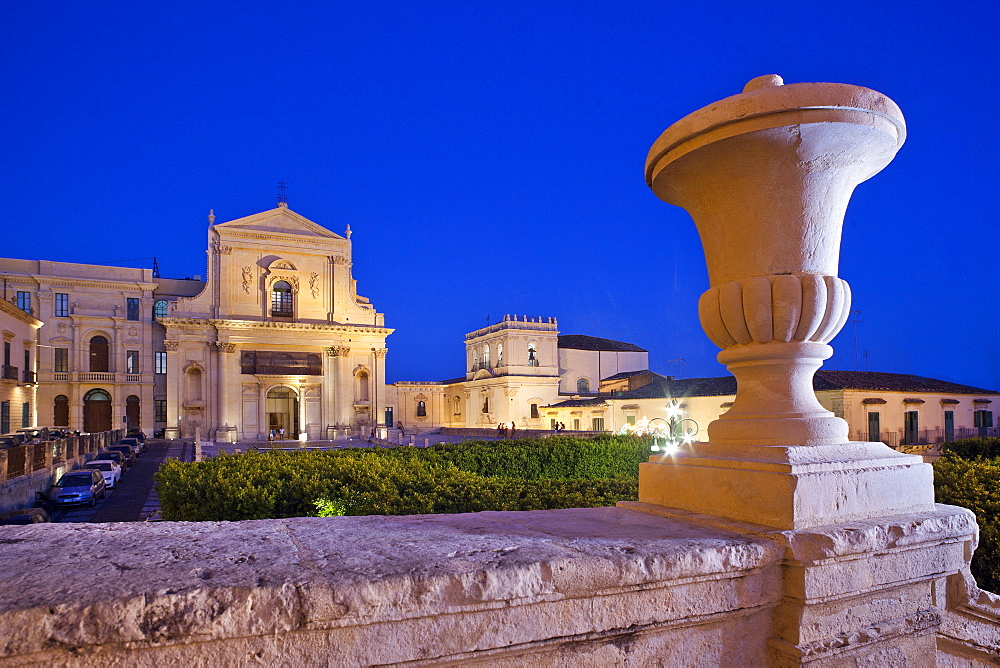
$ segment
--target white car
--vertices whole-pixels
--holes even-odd
[[[119,464],[111,460],[92,460],[84,465],[83,468],[89,470],[97,470],[101,472],[104,478],[107,488],[114,488],[121,477],[122,472]]]

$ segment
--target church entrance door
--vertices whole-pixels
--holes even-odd
[[[108,431],[112,428],[112,409],[111,396],[105,391],[101,389],[95,389],[88,392],[84,398],[84,431],[92,433]]]
[[[268,428],[269,432],[273,430],[276,439],[281,439],[281,430],[284,429],[284,439],[297,439],[299,434],[299,400],[296,393],[289,387],[275,387],[267,392],[265,409],[268,419]]]

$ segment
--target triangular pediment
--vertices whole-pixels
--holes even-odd
[[[220,232],[227,231],[269,234],[277,233],[339,240],[344,238],[315,223],[287,208],[280,207],[271,210],[216,225],[216,230]]]

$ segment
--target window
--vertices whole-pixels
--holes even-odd
[[[31,307],[31,296],[30,292],[22,291],[18,291],[16,295],[17,307],[23,311],[30,313],[32,312]]]
[[[881,441],[880,417],[880,413],[876,411],[870,411],[868,414],[868,435],[867,440],[873,442]]]
[[[154,354],[154,373],[159,374],[163,374],[167,373],[167,353],[164,351],[156,351]]]
[[[625,417],[626,423],[626,424],[631,425],[635,425],[636,421],[636,416],[634,415],[629,415]]]
[[[530,406],[530,418],[536,419],[540,417],[538,408],[538,404],[532,403]]]
[[[133,350],[128,350],[126,353],[126,373],[131,374],[139,374],[139,351]]]
[[[947,410],[949,411],[944,411],[944,421],[945,441],[954,441],[954,411]]]
[[[590,387],[589,380],[585,378],[582,378],[577,380],[577,392],[582,393],[590,393]]]
[[[153,309],[152,318],[156,320],[167,316],[168,312],[168,302],[165,300],[159,300],[155,302]]]
[[[165,423],[167,419],[167,403],[166,399],[154,399],[154,420],[157,422]]]
[[[483,351],[483,368],[490,368],[490,349],[489,345],[485,345]]]
[[[574,427],[572,427],[574,431],[579,431],[580,429],[580,419],[578,418],[574,418],[572,423]]]
[[[69,348],[54,348],[53,371],[59,373],[67,373],[69,370]]]
[[[31,411],[30,409],[31,405],[29,402],[23,402],[22,405],[22,412],[21,427],[24,428],[30,427],[31,425],[30,415]]]
[[[140,300],[137,298],[127,298],[127,310],[126,319],[130,321],[139,321],[139,314]]]
[[[272,288],[271,315],[277,317],[291,317],[293,314],[293,305],[291,285],[285,281],[277,281]]]
[[[503,347],[502,343],[497,343],[497,366],[499,367],[503,365]]]
[[[55,305],[54,316],[59,317],[69,317],[69,295],[66,293],[55,293]]]
[[[31,354],[29,349],[25,349],[24,354],[24,365],[23,370],[26,372],[30,372],[32,369],[31,358]]]
[[[918,411],[908,411],[904,413],[904,444],[916,444],[918,441]]]
[[[2,434],[10,432],[10,401],[0,402],[0,434]]]
[[[69,426],[69,403],[67,395],[58,395],[54,398],[53,405],[53,426]]]
[[[604,431],[604,418],[600,417],[593,417],[592,420],[592,431],[598,432]]]
[[[992,411],[986,410],[974,410],[974,425],[979,431],[979,436],[984,437],[987,435],[987,430],[993,426],[993,415]]]
[[[3,366],[9,366],[10,364],[11,346],[10,342],[5,341],[4,345]],[[1,434],[6,432],[0,432]]]
[[[416,412],[416,417],[426,417],[426,406],[425,402],[421,400],[422,401],[417,401]]]
[[[539,366],[537,354],[536,344],[533,342],[528,344],[528,366]]]
[[[489,396],[485,397],[484,396],[484,400],[482,408],[482,413],[489,413],[490,411],[490,407]]]
[[[109,344],[107,339],[99,334],[90,339],[90,372],[108,372],[110,369]]]

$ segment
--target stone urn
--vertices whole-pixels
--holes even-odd
[[[932,507],[931,468],[880,443],[849,443],[847,423],[820,406],[812,387],[813,374],[832,353],[829,341],[842,329],[850,310],[850,286],[837,276],[843,218],[854,188],[883,169],[893,158],[907,135],[898,105],[878,92],[858,86],[832,83],[784,84],[779,76],[769,75],[749,81],[743,92],[695,111],[670,126],[653,144],[645,164],[646,183],[660,199],[684,208],[694,219],[704,248],[710,285],[699,301],[700,320],[709,338],[722,349],[717,358],[737,377],[738,390],[731,409],[708,426],[709,439],[676,456],[653,458],[640,473],[640,500],[789,528]]]

